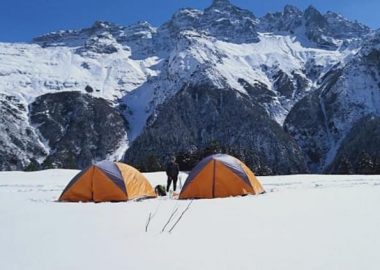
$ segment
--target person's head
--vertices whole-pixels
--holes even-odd
[[[175,162],[176,160],[175,156],[172,156],[170,160],[172,161],[170,162]]]

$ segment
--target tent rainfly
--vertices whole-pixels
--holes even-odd
[[[241,196],[251,194],[260,194],[265,192],[262,186],[253,173],[243,162],[229,155],[223,154],[216,154],[205,158],[191,171],[185,183],[179,196],[179,199],[219,198],[234,196]]]
[[[118,162],[102,161],[85,169],[74,177],[64,190],[59,199],[59,201],[73,202],[103,202],[110,201],[115,202],[126,201],[136,199],[157,197],[151,185],[142,173],[131,166]]]

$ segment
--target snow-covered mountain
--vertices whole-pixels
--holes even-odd
[[[107,158],[121,158],[127,148],[127,160],[144,169],[146,160],[156,160],[159,168],[167,156],[180,153],[194,154],[216,143],[251,160],[251,167],[265,173],[278,173],[299,172],[325,168],[334,158],[337,151],[327,149],[333,146],[322,143],[331,158],[311,164],[307,152],[309,137],[301,141],[294,130],[289,137],[281,126],[297,102],[320,91],[332,76],[351,66],[353,62],[376,42],[361,44],[375,34],[369,28],[357,22],[352,22],[333,12],[322,14],[312,6],[303,11],[287,5],[282,12],[270,13],[260,19],[249,11],[236,7],[227,0],[215,0],[206,10],[182,9],[175,13],[170,20],[159,27],[154,27],[145,21],[128,26],[122,26],[107,22],[98,22],[86,29],[60,31],[37,37],[30,43],[0,43],[0,109],[3,116],[0,120],[1,169],[23,169],[33,161],[33,167],[41,163],[45,166],[82,167],[96,160]],[[239,131],[242,122],[249,122],[250,132],[239,132],[239,143],[229,135],[233,130]],[[280,169],[271,168],[291,152],[297,156],[282,164]],[[345,125],[335,140],[343,140],[352,126]],[[114,126],[96,127],[99,121],[112,121],[116,121]],[[226,116],[225,111],[234,112],[233,117],[229,114],[229,133],[225,133]],[[164,154],[162,146],[169,133],[172,138]],[[184,132],[193,134],[183,143],[178,143]],[[262,146],[260,138],[272,138],[269,145]],[[204,88],[205,97],[198,99],[194,94]],[[108,113],[109,120],[97,114],[98,110]],[[362,95],[353,89],[350,93],[353,99]],[[367,99],[359,99],[363,106],[370,106]],[[230,98],[230,102],[221,102],[218,97]],[[166,128],[157,128],[157,123],[165,123]],[[187,119],[198,119],[199,123],[189,123]],[[51,130],[59,130],[58,135],[52,137]],[[104,146],[101,151],[95,151],[96,145]],[[172,121],[173,114],[178,114],[178,121]],[[85,127],[81,135],[77,125]],[[207,117],[199,118],[202,109]],[[254,126],[261,126],[260,132],[254,130]],[[77,94],[61,94],[69,91]],[[61,145],[61,141],[73,143]],[[113,127],[118,131],[114,137]],[[208,106],[215,103],[220,107]],[[147,139],[153,134],[154,140]],[[356,113],[364,117],[366,113]],[[177,125],[180,121],[182,130]]]
[[[339,164],[344,158],[357,173],[361,162],[367,162],[376,172],[380,167],[380,147],[377,141],[379,137],[380,97],[380,32],[378,31],[364,42],[360,51],[343,66],[336,68],[326,75],[320,87],[297,104],[287,118],[284,128],[298,141],[299,145],[303,148],[310,167],[314,171],[330,171],[329,166],[334,162],[333,171],[339,170]],[[342,156],[336,154],[342,151],[347,152]],[[351,136],[351,143],[346,142]],[[362,171],[369,171],[366,166]]]
[[[366,26],[357,22],[352,22],[348,20],[340,15],[333,12],[328,12],[324,15],[312,6],[310,6],[303,12],[296,7],[287,5],[282,12],[270,13],[263,17],[260,23],[260,30],[263,31],[295,35],[302,40],[306,38],[307,39],[303,41],[306,46],[315,46],[326,49],[334,50],[348,48],[354,48],[361,41],[361,37],[369,33],[370,29]],[[308,42],[312,42],[312,44],[307,44]]]

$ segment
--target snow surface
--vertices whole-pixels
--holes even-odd
[[[178,201],[167,197],[137,202],[115,203],[61,203],[55,202],[65,186],[77,172],[73,170],[49,170],[38,172],[0,172],[0,269],[12,270],[29,269],[183,269],[356,269],[379,269],[380,259],[378,252],[380,245],[380,176],[337,176],[305,175],[270,177],[259,177],[268,193],[263,195],[209,200],[195,200],[171,233],[161,231],[174,209],[178,208],[177,214],[167,227],[171,226],[190,201]],[[165,173],[146,173],[152,184],[165,183]],[[145,226],[150,212],[154,214],[146,233]],[[182,182],[186,178],[186,173],[181,173]]]
[[[12,95],[16,94],[21,96],[29,103],[33,101],[37,96],[62,90],[69,91],[80,91],[85,92],[85,87],[89,86],[94,89],[92,95],[110,100],[114,100],[122,97],[124,92],[130,91],[145,82],[147,76],[157,74],[149,68],[157,63],[157,57],[148,58],[143,60],[134,60],[130,58],[130,52],[125,50],[121,50],[113,54],[95,54],[90,57],[85,57],[79,54],[75,53],[75,49],[68,47],[55,47],[43,48],[38,45],[33,44],[5,43],[0,43],[0,76],[2,79],[0,83],[0,92]]]

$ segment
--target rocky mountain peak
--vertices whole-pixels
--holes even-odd
[[[170,21],[169,21],[159,28],[158,32],[163,33],[177,39],[184,35],[180,33],[189,30],[197,32],[211,36],[220,40],[236,43],[247,43],[258,42],[258,35],[256,29],[257,19],[250,11],[234,6],[227,0],[215,0],[211,5],[203,11],[192,9],[182,9],[174,14]]]
[[[94,29],[108,29],[116,26],[115,24],[107,21],[95,21],[93,25],[89,28]]]
[[[287,4],[282,12],[270,13],[261,18],[259,24],[257,25],[260,31],[267,32],[274,32],[283,34],[287,32],[293,35],[296,35],[302,39],[306,38],[314,43],[316,47],[332,50],[341,49],[358,46],[358,40],[371,32],[370,28],[355,21],[351,21],[336,13],[330,12],[323,14],[313,6],[309,6],[306,10],[302,11],[295,7]]]
[[[231,5],[231,2],[228,0],[213,0],[212,5],[212,6],[216,7],[228,5]]]
[[[297,8],[296,6],[290,5],[286,5],[284,8],[283,12],[284,16],[297,15],[302,15],[302,11]]]
[[[149,22],[145,21],[140,21],[136,23],[126,27],[123,29],[124,33],[127,37],[140,36],[147,36],[151,37],[152,34],[156,32],[156,28],[152,26]]]
[[[138,21],[137,23],[130,25],[133,26],[140,27],[153,28],[153,26],[147,21]]]
[[[377,59],[377,62],[380,62],[380,30],[378,30],[375,32],[364,42],[362,47],[359,52],[361,56],[363,56],[368,60],[372,61]]]
[[[172,17],[171,21],[168,23],[175,25],[180,28],[185,27],[195,27],[197,23],[197,22],[203,14],[203,12],[199,10],[186,8],[187,9],[181,9],[176,12]]]
[[[108,34],[113,36],[116,37],[123,31],[124,27],[122,26],[117,25],[113,23],[105,21],[96,21],[91,27],[84,29],[78,32],[82,35],[90,37],[88,38],[93,38],[93,36],[100,35],[104,36]]]
[[[323,28],[324,27],[328,24],[326,19],[314,6],[310,5],[304,12],[304,17],[306,21],[306,25],[308,26],[311,25],[315,27],[319,27]]]
[[[345,18],[341,15],[330,11],[325,14],[325,17],[328,23],[329,27],[331,33],[334,33],[335,37],[340,38],[361,38],[365,35],[369,34],[372,30],[369,27],[362,24],[356,21],[351,21]]]
[[[248,18],[255,19],[255,17],[253,13],[247,10],[243,9],[240,8],[234,5],[228,0],[214,0],[211,6],[205,9],[205,15],[208,16],[213,16],[214,18],[218,18],[222,17],[231,16],[231,19],[235,19],[237,18],[241,20],[242,19],[246,17]]]
[[[92,39],[97,37],[95,36],[102,36],[111,35],[116,37],[122,33],[124,27],[115,24],[110,22],[104,21],[96,21],[94,24],[87,28],[80,29],[76,30],[68,30],[49,33],[45,35],[34,38],[32,42],[39,44],[43,47],[65,46],[72,47],[79,47],[83,45],[87,40]]]
[[[312,5],[310,5],[305,9],[304,14],[305,12],[305,17],[312,16],[314,17],[318,16],[322,16],[322,15],[317,8],[316,8]]]

